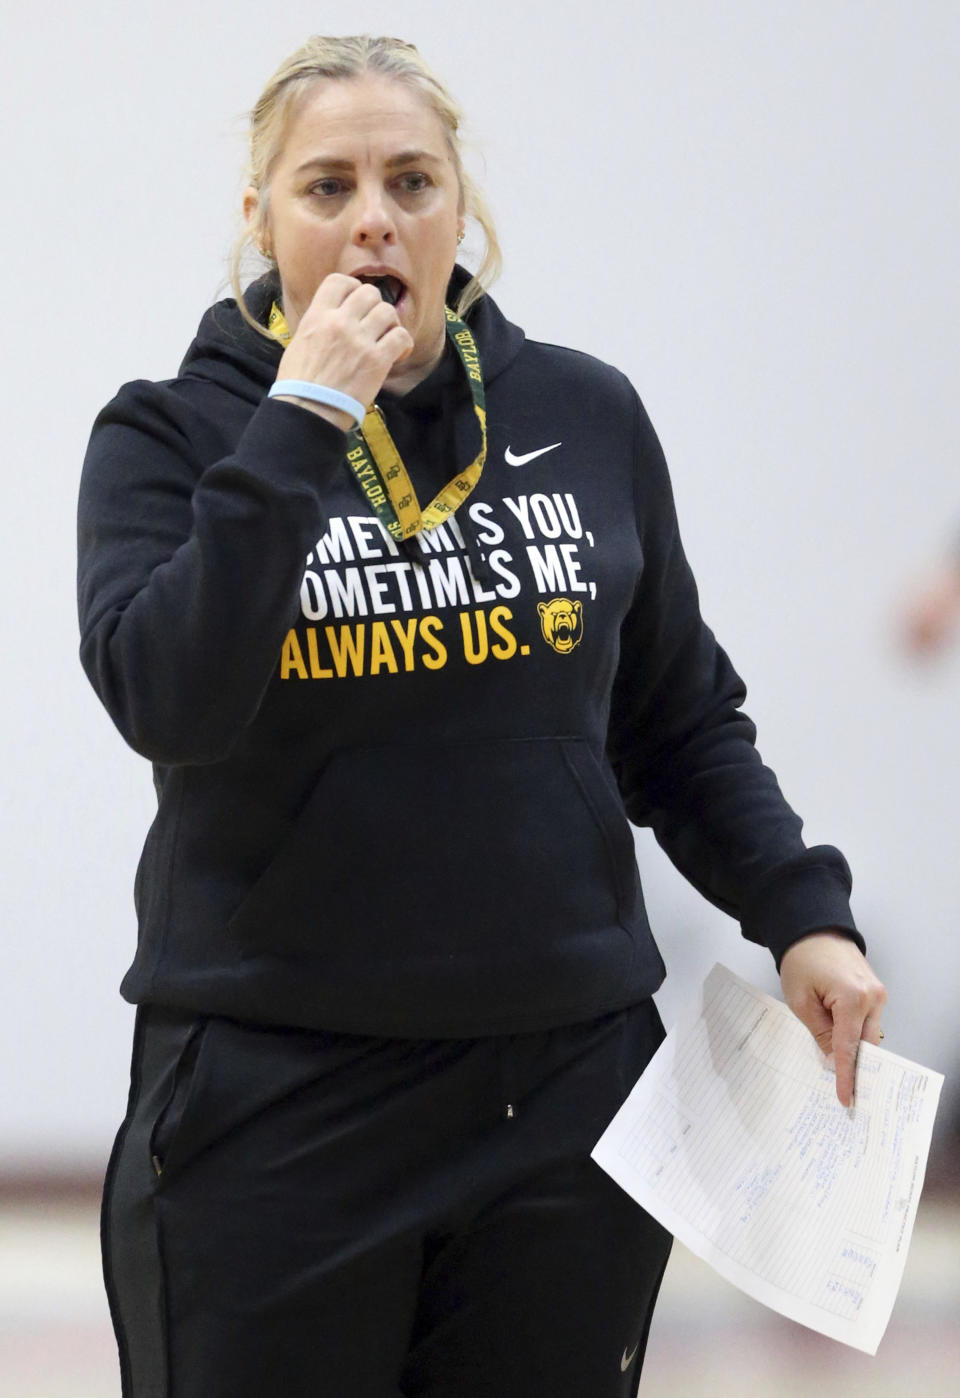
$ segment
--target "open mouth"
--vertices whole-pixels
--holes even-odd
[[[359,274],[357,279],[362,282],[376,286],[380,293],[383,300],[396,307],[402,302],[406,293],[406,287],[400,279],[392,275],[375,275]]]

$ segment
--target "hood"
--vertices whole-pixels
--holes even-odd
[[[216,303],[206,311],[180,366],[179,376],[211,382],[253,403],[258,403],[275,379],[278,365],[283,351],[278,342],[270,340],[254,331],[243,318],[235,300],[230,298]],[[254,317],[265,325],[271,304],[280,294],[279,276],[273,271],[254,282],[246,292],[247,306]]]
[[[205,313],[180,368],[180,376],[209,380],[251,402],[258,402],[275,379],[283,347],[256,333],[245,321],[232,297],[216,303]],[[494,380],[516,357],[525,339],[523,330],[507,321],[489,295],[484,295],[466,316],[476,338],[486,384]],[[418,410],[439,402],[451,387],[461,387],[468,399],[467,384],[459,385],[462,371],[455,356],[446,353],[434,372],[401,400],[387,395],[392,401],[403,402],[404,410]],[[275,269],[252,283],[245,294],[250,313],[265,326],[271,305],[280,297],[280,281]],[[458,264],[454,269],[447,292],[447,303],[452,303],[472,275]]]

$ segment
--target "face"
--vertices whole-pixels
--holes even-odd
[[[293,332],[321,282],[331,273],[390,272],[402,281],[404,289],[396,307],[400,321],[414,339],[414,349],[404,368],[432,362],[443,352],[445,330],[444,299],[463,222],[459,182],[440,120],[420,96],[391,78],[371,75],[319,84],[297,112],[271,176],[265,229],[259,235],[278,263],[285,318]],[[251,226],[258,220],[258,192],[251,187],[244,196],[244,213]]]

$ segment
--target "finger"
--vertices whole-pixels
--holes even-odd
[[[319,284],[314,294],[312,304],[333,309],[341,306],[346,299],[360,287],[365,285],[355,278],[342,273],[329,273]]]
[[[834,1023],[833,1017],[816,992],[806,985],[797,986],[789,981],[784,981],[784,992],[786,1001],[792,1011],[808,1030],[824,1054],[830,1053]]]
[[[876,1010],[867,1015],[864,1021],[861,1035],[862,1039],[878,1047],[884,1036],[881,1025],[880,1011]]]
[[[377,338],[386,333],[392,328],[400,326],[401,322],[394,307],[378,296],[376,300],[370,303],[369,307],[363,308],[361,312],[361,323],[365,330],[373,331]],[[365,286],[364,290],[376,290]]]
[[[388,303],[384,302],[377,287],[370,283],[361,282],[354,279],[356,283],[354,289],[349,294],[343,304],[345,309],[363,319],[379,306],[383,306],[388,310],[394,309]]]
[[[863,1023],[863,1018],[854,1012],[838,1008],[835,1011],[832,1045],[836,1077],[836,1089],[838,1098],[843,1106],[848,1107],[853,1104],[857,1058]]]
[[[391,329],[378,340],[377,345],[378,350],[382,350],[386,356],[389,356],[391,364],[399,363],[407,358],[411,353],[414,347],[414,340],[402,326],[398,325]]]

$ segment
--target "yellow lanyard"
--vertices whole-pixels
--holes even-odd
[[[475,460],[461,471],[422,510],[411,480],[379,408],[375,405],[368,408],[361,428],[353,430],[347,460],[358,484],[384,526],[394,538],[403,539],[434,528],[450,516],[475,487],[481,476],[487,453],[485,398],[478,352],[473,334],[449,307],[445,307],[446,331],[466,372],[476,414],[481,430],[481,449]],[[267,328],[285,346],[292,337],[279,305],[273,303]]]

